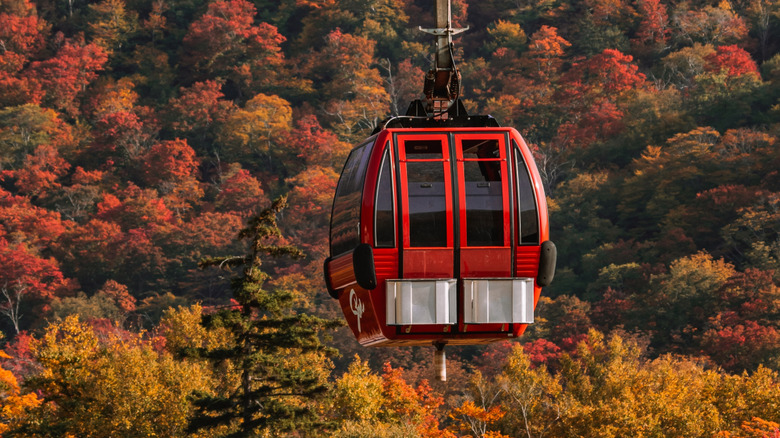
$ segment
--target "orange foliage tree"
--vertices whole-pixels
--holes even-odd
[[[23,393],[15,375],[10,371],[0,367],[0,394],[2,394],[2,398],[0,402],[0,434],[4,434],[13,429],[23,422],[29,411],[41,405],[42,401],[36,393]],[[0,359],[11,359],[13,358],[0,349]]]

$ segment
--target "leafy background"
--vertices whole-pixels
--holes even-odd
[[[231,344],[227,333],[200,324],[203,317],[235,304],[226,272],[198,269],[199,259],[248,252],[236,235],[248,219],[280,195],[288,195],[289,207],[278,215],[283,234],[275,243],[296,245],[308,255],[303,261],[266,259],[267,288],[290,294],[294,312],[337,318],[340,311],[324,291],[320,265],[326,256],[330,203],[346,153],[385,117],[401,113],[420,93],[431,50],[431,39],[415,29],[433,23],[431,2],[419,0],[101,0],[1,0],[0,19],[0,327],[5,335],[3,428],[32,436],[171,436],[182,436],[194,409],[188,396],[195,391],[229,391],[236,371],[175,353],[188,346],[216,350]],[[559,252],[558,273],[537,308],[537,321],[518,342],[449,349],[449,383],[430,383],[432,348],[362,349],[342,327],[328,341],[342,356],[315,362],[331,390],[310,402],[322,421],[310,432],[350,436],[470,434],[474,436],[776,436],[780,412],[777,370],[780,366],[780,154],[777,142],[780,131],[780,3],[774,1],[546,0],[453,0],[453,25],[472,29],[456,39],[457,61],[463,73],[465,103],[472,113],[488,113],[521,131],[533,149],[549,196],[551,233]],[[268,425],[265,432],[296,434]]]

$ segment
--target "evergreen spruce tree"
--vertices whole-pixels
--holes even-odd
[[[240,232],[238,238],[248,240],[251,246],[247,256],[213,258],[201,262],[202,267],[218,267],[222,269],[243,268],[241,274],[232,279],[232,287],[237,306],[205,317],[203,324],[212,329],[220,327],[229,331],[233,340],[228,347],[199,352],[214,363],[215,369],[234,370],[239,377],[230,388],[217,395],[199,395],[195,402],[197,411],[189,426],[191,432],[204,429],[227,432],[223,436],[236,437],[266,436],[293,429],[299,431],[313,428],[318,425],[312,401],[327,390],[329,358],[337,351],[322,345],[320,332],[342,325],[339,320],[328,320],[294,311],[292,293],[280,289],[267,290],[262,287],[270,275],[260,269],[265,256],[301,258],[304,253],[292,246],[281,246],[269,241],[281,235],[276,221],[277,213],[286,206],[286,197],[280,197],[267,209],[250,220],[248,226]]]

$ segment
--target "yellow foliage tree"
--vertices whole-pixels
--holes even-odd
[[[426,380],[415,388],[404,381],[400,369],[393,369],[387,363],[381,376],[372,372],[367,362],[361,361],[357,355],[346,373],[336,381],[330,401],[323,405],[326,416],[330,417],[338,428],[337,437],[406,437],[455,438],[448,430],[440,430],[435,411],[443,402],[442,398],[433,393]]]
[[[273,95],[258,94],[247,102],[245,106],[231,114],[218,135],[217,141],[223,145],[226,153],[229,157],[237,159],[248,154],[254,154],[269,158],[272,154],[274,144],[278,139],[278,135],[291,129],[292,125],[292,109],[290,103],[280,97]]]
[[[91,326],[72,316],[60,322],[50,325],[41,337],[32,343],[31,350],[42,368],[42,373],[27,380],[26,385],[44,394],[43,404],[30,415],[19,429],[20,433],[35,436],[89,436],[93,437],[142,436],[183,436],[192,407],[188,397],[194,390],[207,391],[212,386],[209,375],[200,364],[175,359],[170,353],[158,351],[140,337],[115,329],[98,334]]]
[[[485,44],[484,48],[491,52],[499,48],[506,48],[514,50],[518,52],[524,48],[528,39],[527,36],[519,24],[499,19],[488,27],[487,31],[492,41]]]
[[[123,44],[132,33],[138,26],[138,18],[137,13],[127,8],[125,2],[121,0],[104,0],[98,3],[89,5],[90,17],[88,28],[94,39],[94,43],[106,49],[110,54],[113,50],[121,49]]]
[[[499,384],[503,390],[505,402],[504,409],[509,413],[504,421],[505,431],[513,435],[522,435],[530,437],[542,437],[559,421],[568,409],[569,403],[564,393],[558,377],[550,374],[544,366],[533,368],[529,358],[524,352],[521,345],[516,345],[507,359],[503,373],[498,377]]]
[[[592,329],[574,353],[561,358],[559,371],[551,373],[542,366],[534,368],[522,348],[516,347],[508,358],[503,372],[497,379],[504,391],[497,404],[506,414],[496,424],[501,433],[511,436],[541,437],[546,436],[569,436],[601,438],[636,437],[702,437],[735,438],[772,437],[778,432],[773,422],[780,411],[780,379],[776,372],[760,366],[753,374],[731,375],[704,367],[695,360],[666,355],[652,360],[645,358],[637,342],[614,334],[608,337]],[[454,412],[467,411],[486,415],[471,406],[464,406]]]

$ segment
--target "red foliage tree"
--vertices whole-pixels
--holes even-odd
[[[191,86],[179,88],[179,97],[171,99],[168,104],[167,112],[169,126],[175,133],[186,137],[191,140],[195,140],[196,146],[204,143],[214,125],[224,122],[235,107],[233,103],[223,99],[224,95],[221,91],[222,83],[218,81],[209,80],[202,82],[197,82]]]
[[[7,11],[0,9],[0,41],[2,41],[3,52],[0,56],[0,70],[8,71],[6,67],[11,67],[18,71],[22,67],[14,62],[20,60],[19,55],[23,59],[27,59],[43,47],[46,27],[46,23],[37,16],[35,6],[27,0],[18,2],[19,8],[15,11]]]
[[[66,230],[66,223],[63,222],[59,213],[33,205],[28,197],[20,196],[14,196],[0,188],[0,235],[7,235],[16,242],[24,242],[29,246],[42,250],[51,246]]]
[[[40,103],[42,92],[37,84],[22,72],[32,57],[36,56],[43,47],[45,34],[47,27],[46,23],[37,16],[35,6],[26,0],[22,0],[12,8],[0,6],[0,46],[3,50],[0,54],[0,107],[19,105],[26,103]]]
[[[96,219],[112,222],[121,225],[123,230],[142,229],[147,229],[164,226],[172,221],[174,215],[166,206],[163,200],[159,198],[157,192],[152,189],[142,189],[132,184],[116,194],[120,196],[108,193],[104,194],[103,199],[97,206]]]
[[[150,291],[150,286],[159,284],[163,280],[166,266],[170,260],[166,258],[162,249],[154,240],[155,236],[150,230],[142,229],[130,229],[118,243],[118,250],[119,256],[114,263],[113,278],[119,282],[128,285],[137,294]]]
[[[154,133],[154,127],[147,126],[138,114],[132,111],[120,111],[101,115],[95,123],[95,132],[96,150],[112,159],[133,161],[137,159],[150,147]]]
[[[599,139],[605,139],[618,133],[623,129],[623,125],[622,121],[624,114],[615,104],[605,99],[602,99],[585,109],[584,114],[579,114],[576,123],[572,122],[563,124],[559,131],[559,137],[566,139],[577,147],[587,147]]]
[[[183,250],[182,255],[189,257],[196,261],[207,255],[209,251],[226,248],[235,242],[234,235],[244,224],[244,219],[238,215],[232,213],[206,212],[183,224],[175,237],[175,241]]]
[[[730,76],[740,76],[746,74],[754,74],[758,75],[758,65],[751,57],[749,53],[736,45],[730,45],[726,46],[720,46],[716,48],[716,52],[705,57],[705,61],[707,62],[706,69],[712,72],[719,72],[725,69]]]
[[[602,298],[593,305],[589,315],[592,321],[599,327],[606,328],[615,325],[616,321],[623,321],[627,313],[632,310],[633,304],[631,300],[627,298],[625,291],[613,289],[612,287],[607,287],[603,294]]]
[[[148,202],[142,193],[137,199],[125,199],[125,204],[109,194],[99,207],[98,217],[119,220],[125,227],[133,225],[146,225],[147,228],[136,227],[123,231],[119,224],[96,218],[65,233],[57,247],[57,253],[68,273],[77,278],[86,292],[97,291],[110,279],[125,285],[135,294],[150,291],[153,285],[159,285],[170,260],[166,257],[162,248],[154,240],[164,240],[170,233],[167,227],[151,222],[159,218],[147,218],[144,214],[156,215],[155,209],[157,202]],[[106,204],[114,204],[112,209]],[[172,216],[167,210],[167,217]]]
[[[78,97],[97,76],[97,72],[103,69],[108,59],[108,55],[103,48],[92,43],[86,44],[75,42],[65,41],[55,57],[42,61],[36,61],[31,64],[31,73],[34,79],[40,83],[45,93],[44,100],[56,108],[64,111],[71,115],[76,115],[78,111]]]
[[[311,57],[306,66],[309,76],[322,86],[321,91],[327,114],[331,116],[333,128],[346,139],[350,134],[362,133],[386,115],[390,100],[379,72],[374,66],[376,62],[374,57],[376,42],[372,40],[336,29],[327,35],[325,45],[320,52]]]
[[[0,312],[11,320],[16,332],[20,332],[20,321],[22,317],[22,301],[31,301],[38,304],[45,304],[56,296],[69,292],[72,288],[72,284],[64,277],[55,260],[41,257],[23,243],[11,244],[4,238],[0,238],[0,302]]]
[[[43,197],[49,194],[51,191],[60,187],[59,178],[66,174],[71,165],[61,157],[57,149],[50,145],[46,144],[38,146],[33,155],[28,155],[22,168],[11,171],[4,172],[4,176],[9,176],[15,179],[15,185],[20,193],[35,197],[39,196]]]
[[[638,66],[632,63],[633,57],[614,49],[605,49],[603,52],[574,67],[572,71],[579,75],[578,79],[589,88],[591,92],[598,90],[609,96],[615,93],[619,93],[640,87],[644,84],[646,76],[638,71]]]
[[[242,217],[247,217],[258,211],[262,208],[268,205],[268,199],[263,190],[259,181],[250,174],[250,172],[244,169],[240,169],[227,178],[220,186],[220,191],[215,201],[215,206],[218,211],[229,212],[235,213]]]
[[[710,322],[713,327],[704,333],[702,341],[703,350],[719,365],[732,372],[741,372],[747,369],[751,369],[760,363],[769,364],[776,352],[780,347],[780,332],[777,328],[752,320],[741,320],[730,312],[726,312],[711,319]]]
[[[487,377],[496,377],[500,372],[507,357],[511,352],[515,344],[512,341],[506,340],[486,345],[483,349],[481,354],[475,358],[474,364],[481,373]]]
[[[136,299],[129,292],[126,286],[113,280],[108,280],[98,292],[112,299],[116,304],[118,308],[125,312],[130,312],[135,310],[136,306]]]
[[[325,256],[327,249],[328,215],[338,179],[338,175],[330,168],[322,167],[312,167],[307,169],[287,182],[293,185],[289,198],[291,215],[285,222],[285,230],[305,252],[315,259],[317,255]]]
[[[689,43],[698,43],[718,45],[740,43],[748,39],[749,28],[744,18],[739,15],[733,8],[726,3],[722,3],[717,6],[706,6],[685,11],[681,10],[673,16],[676,37]]]
[[[659,0],[641,0],[637,2],[637,11],[641,19],[636,35],[632,42],[642,51],[659,51],[665,48],[671,31],[668,20],[666,5]]]
[[[202,185],[197,179],[197,169],[200,161],[186,140],[177,139],[154,144],[149,150],[140,157],[140,166],[141,180],[148,185],[156,188],[167,206],[180,215],[189,210],[200,200],[203,195]]]
[[[155,144],[143,155],[141,160],[142,164],[141,166],[143,178],[146,183],[153,186],[158,185],[163,182],[172,181],[180,181],[192,178],[198,165],[195,152],[188,144],[186,140],[177,139],[170,141],[165,141]]]
[[[334,167],[338,166],[344,161],[352,146],[348,143],[339,140],[337,136],[331,131],[323,129],[316,117],[312,115],[305,115],[296,119],[294,129],[283,133],[283,139],[280,143],[287,149],[295,155],[296,159],[291,159],[289,170],[293,173],[297,173],[306,166],[317,166]],[[303,161],[300,166],[293,165],[299,160]]]
[[[543,81],[554,78],[558,73],[563,61],[564,50],[571,45],[568,41],[558,35],[557,28],[544,25],[531,36],[528,47],[528,51],[523,55],[523,61],[527,68],[536,79]]]
[[[82,108],[85,114],[89,114],[92,118],[96,119],[106,114],[133,110],[140,96],[135,90],[136,84],[131,80],[127,78],[122,78],[118,80],[108,79],[101,77],[91,88],[89,95],[88,95]]]
[[[184,55],[183,62],[200,73],[200,78],[222,77],[231,79],[242,88],[249,86],[254,88],[271,85],[283,64],[284,60],[280,45],[286,40],[273,25],[266,23],[254,24],[256,9],[253,4],[245,0],[218,0],[209,4],[205,14],[192,23],[183,40]]]
[[[74,227],[64,234],[54,249],[66,272],[77,278],[82,286],[87,290],[96,290],[109,279],[116,264],[120,257],[119,250],[119,244],[124,235],[119,225],[99,219],[93,219],[86,223]]]
[[[28,331],[22,331],[14,336],[4,347],[4,351],[12,358],[7,360],[3,361],[3,368],[9,370],[18,378],[22,379],[39,372],[39,365],[33,356],[31,349],[31,345],[35,338]]]
[[[561,357],[561,348],[557,345],[545,339],[537,339],[537,340],[525,343],[523,347],[524,352],[529,358],[533,366],[546,365],[550,369],[553,363]]]
[[[384,408],[403,419],[417,419],[415,426],[418,434],[423,437],[434,437],[451,436],[447,431],[439,430],[439,423],[435,413],[436,409],[444,403],[443,398],[434,393],[428,382],[424,380],[415,388],[408,384],[403,378],[403,370],[399,368],[394,369],[389,363],[384,363],[382,381],[385,403]]]

